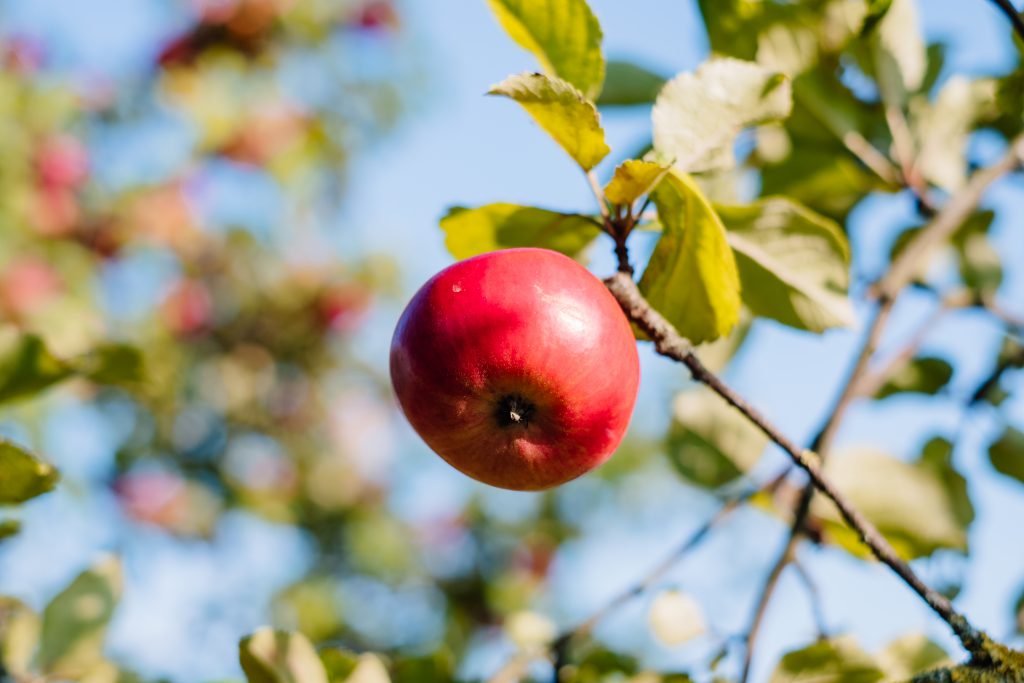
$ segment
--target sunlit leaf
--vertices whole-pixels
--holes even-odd
[[[39,668],[45,673],[58,677],[76,678],[103,663],[104,636],[122,590],[122,572],[119,562],[113,557],[103,560],[78,576],[67,588],[54,598],[44,610],[38,658]]]
[[[678,590],[669,590],[659,593],[653,600],[648,616],[648,622],[653,633],[660,642],[668,646],[678,646],[702,635],[707,631],[703,610],[698,602],[690,595]]]
[[[367,653],[360,656],[354,668],[347,678],[344,679],[344,683],[391,683],[391,679],[383,662],[377,655],[371,653]],[[296,683],[304,683],[305,679],[301,681],[296,680]]]
[[[624,106],[653,104],[665,82],[666,78],[632,62],[617,60],[610,60],[607,65],[604,86],[596,103],[600,106]]]
[[[905,101],[908,94],[915,92],[921,87],[926,72],[927,62],[926,46],[919,23],[914,0],[892,0],[890,6],[871,34],[876,71],[880,90],[885,101],[898,105]]]
[[[240,663],[249,683],[328,683],[326,672],[314,647],[302,634],[274,630],[264,626],[240,641],[239,648]],[[352,680],[356,672],[353,672],[347,680]],[[369,678],[365,683],[372,683]]]
[[[527,610],[521,610],[511,615],[506,619],[505,628],[511,641],[522,650],[530,650],[547,645],[553,641],[557,634],[556,625],[547,617],[542,614]]]
[[[36,650],[38,646],[41,629],[41,619],[31,608],[14,598],[0,597],[0,662],[11,676],[28,678]]]
[[[623,162],[616,168],[612,179],[605,188],[605,198],[614,204],[629,206],[639,198],[649,193],[660,181],[667,171],[667,167],[653,162],[631,159]]]
[[[967,177],[966,149],[968,136],[976,123],[995,102],[995,82],[991,80],[978,80],[972,81],[960,76],[952,76],[942,87],[934,101],[930,103],[923,97],[911,103],[911,121],[920,147],[916,159],[916,166],[927,180],[950,193],[955,192],[963,186]]]
[[[694,72],[685,72],[672,79],[660,92],[652,112],[654,148],[660,157],[681,171],[698,172],[731,167],[735,162],[733,144],[736,136],[745,128],[786,117],[791,109],[791,91],[788,79],[781,75],[757,64],[729,58],[719,58],[706,62]]]
[[[734,251],[741,280],[743,301],[755,315],[770,318],[792,327],[817,332],[833,327],[853,325],[854,317],[851,304],[846,294],[849,281],[850,250],[845,236],[834,222],[788,199],[772,197],[747,206],[715,206],[727,229],[729,242]]]
[[[1024,432],[1012,426],[1007,426],[999,437],[989,447],[989,457],[993,467],[1000,473],[1013,478],[1024,484]]]
[[[585,170],[590,170],[600,162],[609,152],[596,108],[571,84],[558,78],[539,74],[520,74],[508,78],[490,89],[489,94],[506,96],[521,104],[544,130]]]
[[[446,236],[445,244],[449,252],[458,260],[499,249],[517,247],[541,247],[555,250],[577,259],[601,231],[591,218],[575,214],[561,213],[538,208],[502,203],[495,203],[476,208],[452,207],[439,223]]]
[[[770,678],[768,683],[808,683],[812,681],[833,681],[847,683],[872,683],[884,679],[885,675],[876,662],[850,638],[836,638],[820,641],[807,647],[787,653],[781,660]]]
[[[689,176],[673,171],[664,178],[652,195],[663,231],[638,286],[652,306],[661,313],[686,337],[695,343],[712,340],[727,334],[738,321],[740,306],[740,284],[735,260],[720,218]]]
[[[901,393],[915,393],[929,395],[935,395],[948,384],[953,374],[953,367],[949,362],[941,358],[929,356],[920,356],[911,360],[898,369],[885,383],[875,396],[880,399]]]
[[[507,33],[522,47],[533,53],[546,73],[569,82],[589,98],[593,98],[599,93],[604,79],[605,65],[601,49],[602,32],[598,22],[585,0],[489,0],[490,7]]]
[[[57,470],[51,465],[42,461],[25,449],[7,440],[0,439],[0,505],[5,505],[21,503],[54,489],[59,477]]]
[[[921,634],[909,634],[889,643],[878,655],[878,661],[888,680],[897,681],[905,681],[918,674],[937,668],[950,665],[952,662],[947,652],[938,644]]]
[[[840,491],[884,534],[900,555],[906,559],[928,556],[937,549],[967,550],[967,528],[974,515],[966,495],[966,488],[955,486],[950,461],[941,462],[938,458],[924,459],[916,463],[908,463],[872,450],[861,449],[837,453],[827,461],[825,470]],[[863,557],[870,556],[855,533],[847,527],[832,504],[820,498],[815,500],[814,513],[824,522],[827,537],[853,554]]]
[[[713,488],[729,483],[750,470],[758,461],[768,442],[766,437],[744,417],[717,396],[705,391],[686,391],[677,396],[673,405],[673,419],[667,442],[667,453],[674,466],[687,480],[702,486]]]

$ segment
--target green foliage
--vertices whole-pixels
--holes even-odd
[[[52,466],[42,461],[25,449],[9,441],[0,439],[0,505],[18,504],[43,494],[53,489],[59,478],[57,470]]]
[[[664,229],[640,281],[639,288],[651,305],[668,319],[680,333],[695,343],[714,340],[728,333],[738,321],[740,308],[740,284],[735,260],[727,241],[725,228],[710,204],[690,176],[672,170],[651,194]]]
[[[0,335],[0,404],[33,396],[71,376],[74,371],[67,364],[56,357],[49,351],[40,337],[33,335],[21,335],[12,329],[5,329]]]
[[[951,466],[948,449],[944,452],[934,447],[917,462],[908,463],[873,450],[862,449],[838,453],[827,461],[825,471],[847,499],[881,531],[901,556],[908,559],[928,556],[940,548],[967,552],[967,529],[974,515],[963,478]],[[816,499],[813,510],[824,522],[827,538],[855,555],[865,557],[869,555],[857,535],[845,525],[834,506],[828,501]]]
[[[595,105],[569,83],[556,77],[539,74],[522,74],[510,77],[490,89],[489,94],[506,96],[520,103],[531,115],[585,171],[589,171],[611,151],[606,144]]]
[[[109,666],[103,658],[103,643],[107,628],[121,594],[122,574],[119,562],[111,557],[101,561],[80,575],[63,591],[52,600],[43,612],[37,660],[40,670],[50,675],[72,679],[83,678],[92,671]]]
[[[570,83],[587,97],[593,99],[600,92],[605,73],[605,64],[601,49],[602,32],[598,22],[585,0],[489,0],[489,4],[502,26],[514,41],[534,55],[546,73]]]
[[[849,283],[850,252],[846,237],[834,222],[796,203],[782,197],[770,197],[748,206],[714,207],[727,228],[729,244],[734,251],[742,285],[743,302],[755,315],[770,318],[795,328],[818,332],[832,327],[852,325],[854,318],[852,308],[846,294]]]
[[[702,172],[732,167],[735,163],[733,143],[737,134],[747,127],[781,119],[788,115],[792,105],[790,83],[784,76],[756,64],[728,58],[708,61],[694,72],[682,73],[668,82],[659,95],[652,111],[654,149],[660,157],[682,172]]]
[[[878,655],[879,666],[886,672],[887,680],[904,681],[916,675],[951,663],[948,653],[940,646],[922,634],[909,634],[889,643]]]
[[[457,259],[463,259],[498,249],[529,246],[548,248],[578,259],[601,231],[590,217],[504,203],[497,203],[475,208],[452,207],[439,223],[446,236],[445,244],[449,252]]]
[[[911,360],[890,376],[886,382],[877,392],[876,397],[880,399],[902,393],[916,393],[928,395],[934,395],[941,391],[951,380],[953,373],[953,366],[945,359],[930,356],[919,356]]]
[[[761,432],[734,409],[719,398],[707,391],[698,390],[685,392],[677,396],[673,406],[673,421],[668,434],[667,453],[673,465],[688,481],[704,487],[715,488],[731,482],[751,469],[758,461],[768,442]]]
[[[613,204],[625,206],[630,206],[641,197],[647,195],[661,180],[667,172],[668,167],[657,163],[641,160],[631,159],[623,162],[617,166],[611,179],[605,188],[604,193],[607,200]]]
[[[597,106],[625,106],[653,104],[667,79],[662,76],[634,63],[620,60],[608,60],[604,86],[596,102]]]
[[[916,92],[923,84],[927,66],[926,48],[919,24],[914,0],[892,0],[887,10],[870,35],[872,52],[879,87],[883,100],[896,106],[902,105],[912,93]]]
[[[770,683],[796,683],[815,680],[828,681],[842,681],[846,683],[871,683],[885,679],[885,675],[874,660],[850,638],[838,638],[821,641],[799,650],[792,651],[784,655],[770,678]]]
[[[274,630],[265,627],[242,639],[239,645],[239,655],[240,663],[249,683],[329,683],[324,666],[311,643],[301,634]]]
[[[989,447],[988,451],[991,464],[997,471],[1024,484],[1024,432],[1012,426],[1007,426],[999,437]]]

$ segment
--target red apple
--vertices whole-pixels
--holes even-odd
[[[517,490],[542,490],[570,481],[606,461],[623,438],[637,395],[640,368],[632,330],[615,300],[598,279],[572,259],[547,249],[523,248],[488,253],[455,264],[435,275],[417,292],[402,315],[393,338],[390,361],[392,383],[404,413],[424,441],[452,466],[473,478],[495,486]]]

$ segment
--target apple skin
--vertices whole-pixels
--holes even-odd
[[[628,425],[637,396],[640,364],[631,327],[616,301],[597,278],[569,257],[546,249],[520,248],[490,252],[452,265],[431,278],[413,297],[399,320],[391,346],[390,366],[393,388],[412,427],[437,454],[466,475],[493,486],[516,490],[543,490],[572,480],[606,461],[619,444]]]

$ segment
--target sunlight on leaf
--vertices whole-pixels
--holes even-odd
[[[42,461],[25,449],[7,440],[0,439],[0,505],[7,505],[21,503],[54,489],[59,477],[57,470],[51,465]]]
[[[614,204],[623,205],[630,205],[642,196],[646,195],[657,185],[668,170],[667,166],[647,161],[632,159],[623,162],[616,167],[612,180],[608,183],[605,189],[605,198]]]
[[[445,234],[445,245],[453,257],[460,260],[499,249],[518,247],[540,247],[554,250],[578,259],[601,231],[589,217],[511,204],[497,203],[475,208],[452,207],[440,221],[440,225]]]
[[[328,683],[326,672],[314,647],[302,634],[279,631],[264,627],[243,639],[239,645],[240,663],[249,683]],[[347,680],[352,680],[358,671],[358,667]],[[370,683],[372,679],[367,679],[366,683]]]

